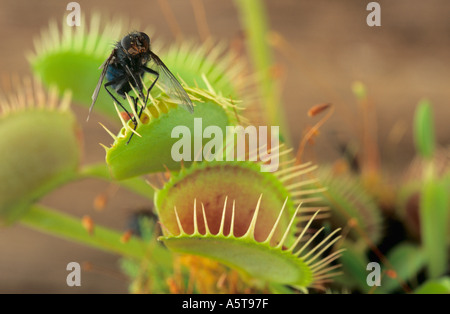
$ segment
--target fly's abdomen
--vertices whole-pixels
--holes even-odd
[[[107,71],[105,76],[108,82],[114,81],[115,82],[111,85],[114,90],[120,95],[125,98],[125,93],[128,93],[131,89],[130,84],[129,86],[128,78],[124,71],[121,69],[113,65],[110,65]]]
[[[123,70],[117,68],[113,65],[110,65],[107,70],[106,74],[106,78],[108,82],[115,80],[120,77],[123,76],[124,76],[124,74]],[[115,85],[114,83],[113,87]]]

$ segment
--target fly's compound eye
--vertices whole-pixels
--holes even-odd
[[[128,36],[123,37],[123,39],[121,41],[121,46],[126,50],[127,50],[132,47],[133,44],[134,46],[134,41],[132,36],[126,35]]]
[[[134,35],[129,35],[124,37],[121,41],[121,45],[123,49],[127,51],[130,55],[136,55],[140,53],[144,50],[140,44],[139,41],[139,37]]]
[[[138,36],[136,36],[136,42],[141,52],[145,52],[149,50],[150,48],[150,38],[146,35],[148,34],[140,32]]]
[[[150,43],[150,39],[146,33],[142,32],[139,33],[139,38],[142,43]]]
[[[142,47],[143,47],[147,50],[149,49],[150,45],[150,39],[146,33],[141,32],[139,38],[140,43]]]

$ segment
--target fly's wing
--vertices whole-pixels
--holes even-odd
[[[103,69],[96,87],[93,93],[92,98],[92,103],[89,109],[89,111],[88,116],[86,121],[88,121],[92,110],[97,99],[98,95],[99,92],[102,85],[103,80],[105,76],[109,65],[113,59],[114,57],[115,50],[113,50],[113,51],[110,55],[105,61],[99,68],[99,69]]]
[[[191,113],[195,112],[194,111],[194,107],[189,97],[184,89],[175,77],[157,55],[150,51],[151,57],[154,63],[154,69],[159,73],[159,77],[164,85],[166,93],[172,98],[181,101],[180,105],[182,106]]]

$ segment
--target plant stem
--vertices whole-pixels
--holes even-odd
[[[253,62],[259,82],[260,94],[262,96],[266,119],[270,125],[280,126],[280,131],[283,136],[284,141],[290,146],[292,146],[285,118],[283,107],[281,101],[280,92],[278,87],[271,72],[273,64],[271,50],[267,41],[268,23],[263,1],[259,0],[236,0],[235,3],[240,13],[242,22],[245,28],[248,41],[248,45],[250,57]]]
[[[80,178],[91,177],[117,183],[119,185],[129,190],[150,200],[153,200],[154,192],[153,188],[143,179],[139,177],[123,180],[114,180],[112,179],[107,166],[105,163],[95,164],[87,165],[82,168],[80,172]]]
[[[447,181],[437,178],[434,174],[434,166],[432,161],[428,161],[428,165],[424,171],[424,181],[421,192],[420,209],[421,232],[422,244],[428,258],[428,273],[431,278],[437,278],[446,272],[448,266],[447,235],[447,228],[449,216],[449,202]]]
[[[140,259],[145,257],[147,244],[138,239],[133,237],[126,243],[121,242],[122,235],[117,232],[101,226],[95,226],[94,230],[91,235],[83,226],[80,219],[56,211],[39,205],[34,205],[21,219],[22,224],[33,229],[56,236],[67,239],[109,252],[119,254],[123,256],[132,257]]]

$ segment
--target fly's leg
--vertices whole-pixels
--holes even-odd
[[[145,100],[145,104],[146,106],[149,96],[150,92],[156,83],[159,78],[159,73],[151,69],[144,66],[142,67],[145,72],[155,75],[156,77],[155,79],[147,90],[147,95]],[[142,108],[141,111],[142,113]]]
[[[139,111],[138,117],[140,118],[144,109],[147,105],[148,100],[150,92],[156,83],[159,77],[159,73],[149,68],[145,67],[143,67],[144,71],[145,71],[148,73],[155,75],[156,77],[155,79],[147,90],[147,94],[145,98],[144,106],[141,107]],[[135,109],[137,113],[137,99],[135,99]],[[142,93],[142,89],[141,88],[140,93]],[[143,98],[142,95],[141,97]]]
[[[103,85],[108,93],[113,99],[126,113],[136,126],[137,123],[135,119],[117,99],[107,87],[112,85],[115,84],[120,83],[121,79],[122,80],[124,79],[120,77],[118,78],[113,80]]]
[[[151,74],[155,75],[156,77],[155,79],[147,90],[147,95],[146,95],[144,104],[140,109],[138,115],[138,119],[140,119],[144,109],[146,107],[148,100],[150,92],[156,83],[159,77],[159,73],[149,68],[145,67],[143,67],[144,71]],[[134,76],[135,75],[131,75],[135,82],[139,92],[139,96],[143,99],[144,99],[143,91],[142,89],[142,85],[138,82]],[[138,97],[131,98],[133,98],[135,111],[137,112],[138,104]],[[137,122],[134,118],[133,120],[134,124],[134,130],[136,130],[137,126]],[[132,137],[133,137],[134,133],[132,133],[128,141],[127,140],[127,144],[130,142]],[[130,115],[125,109],[121,106],[127,113],[129,115]],[[113,97],[111,93],[109,94]]]
[[[142,81],[141,83],[141,78],[139,75],[139,81],[131,70],[126,64],[125,68],[128,73],[129,76],[133,79],[134,83],[134,86],[131,81],[129,83],[131,87],[136,86],[137,90],[138,88],[139,96],[140,98],[144,99],[143,88]],[[145,101],[145,105],[146,107],[146,103]],[[136,109],[137,111],[137,108]]]
[[[137,112],[138,98],[136,97],[130,97],[133,99],[135,111]],[[132,136],[133,138],[134,133],[132,133],[126,144],[128,145],[131,140]],[[143,107],[142,107],[139,113],[138,118],[139,119],[140,119],[142,112]],[[134,130],[136,130],[137,126],[137,120],[134,125]]]
[[[104,86],[108,93],[113,99],[126,113],[132,121],[134,124],[134,130],[136,130],[138,124],[136,118],[131,115],[126,109],[117,99],[111,92],[107,87],[114,84],[121,83],[122,86],[124,83],[128,83],[125,79],[125,78],[120,77],[118,78],[113,80],[105,84]],[[133,105],[136,111],[137,107],[137,103],[138,99],[134,97],[130,97],[133,99]],[[134,133],[132,133],[129,139],[126,144],[128,144],[130,141]],[[141,114],[140,112],[139,117],[139,119]]]

